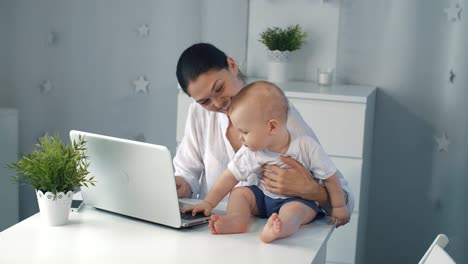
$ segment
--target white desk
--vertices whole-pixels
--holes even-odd
[[[259,238],[259,233],[265,222],[265,219],[256,219],[249,233],[232,235],[210,235],[207,225],[184,230],[178,230],[122,216],[88,207],[84,207],[79,213],[70,213],[69,224],[59,227],[49,227],[42,224],[39,213],[11,227],[0,233],[0,263],[10,264],[19,263],[62,263],[66,264],[79,263],[219,263],[325,263],[325,259],[327,242],[334,228],[328,225],[325,220],[304,226],[294,236],[268,244],[262,243]]]

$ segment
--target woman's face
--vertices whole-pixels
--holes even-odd
[[[229,65],[228,69],[216,70],[212,70],[202,74],[196,79],[189,82],[188,85],[188,92],[193,99],[203,107],[208,110],[228,114],[231,102],[231,98],[237,94],[242,89],[244,85],[243,81],[238,78],[238,71],[237,66],[233,59],[227,56],[228,65]]]

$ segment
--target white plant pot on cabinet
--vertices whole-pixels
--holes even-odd
[[[286,82],[289,78],[289,64],[291,51],[285,51],[273,50],[275,51],[268,50],[269,63],[268,66],[268,77],[267,77],[269,81],[277,83],[281,83]]]
[[[41,218],[44,223],[51,226],[58,226],[63,225],[67,223],[71,206],[73,195],[73,191],[68,191],[67,193],[59,192],[56,196],[50,192],[46,192],[45,195],[42,191],[38,190],[36,191],[40,213]]]

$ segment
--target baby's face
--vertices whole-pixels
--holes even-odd
[[[230,115],[231,121],[234,127],[238,130],[239,134],[239,138],[244,145],[253,151],[257,151],[265,149],[269,146],[270,136],[267,124],[267,121],[263,120],[261,113],[250,107],[246,105],[242,105],[237,107]]]

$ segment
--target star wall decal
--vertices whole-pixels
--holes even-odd
[[[461,16],[460,15],[462,11],[462,7],[461,9],[459,3],[455,3],[457,4],[450,6],[452,7],[446,8],[445,8],[444,12],[446,13],[448,21],[454,22],[458,20],[460,20]]]
[[[135,87],[135,93],[140,93],[147,94],[148,92],[148,84],[149,86],[150,82],[146,81],[144,77],[142,76],[141,75],[138,79],[133,82],[133,83]]]
[[[144,24],[140,25],[137,29],[137,30],[139,37],[144,38],[148,37],[150,32],[150,29],[148,25],[147,24]]]
[[[456,75],[455,75],[453,70],[450,70],[449,75],[449,79],[450,83],[454,84],[452,83],[454,83],[454,78],[455,80]]]
[[[48,33],[46,40],[48,46],[51,46],[55,44],[57,39],[56,33],[51,31],[51,32]]]
[[[53,86],[50,80],[47,80],[43,81],[40,85],[40,92],[43,94],[48,94],[52,91],[53,87]]]
[[[451,143],[448,137],[446,132],[443,132],[442,136],[440,137],[434,137],[438,145],[437,148],[438,152],[448,152],[448,147],[450,144]]]

